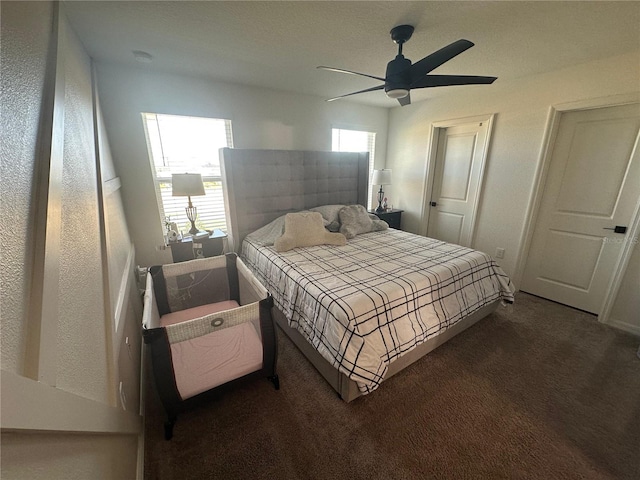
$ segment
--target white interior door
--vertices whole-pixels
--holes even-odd
[[[626,235],[612,230],[618,226],[620,231],[628,227],[640,194],[640,162],[638,148],[640,121],[640,105],[634,104],[563,113],[560,118],[558,132],[553,148],[543,195],[522,282],[521,290],[596,314],[601,310]]]
[[[463,246],[471,246],[474,222],[486,152],[489,121],[470,123],[439,129],[431,199],[429,205],[429,217],[427,231],[427,236]]]

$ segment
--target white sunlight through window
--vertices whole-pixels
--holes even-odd
[[[186,216],[185,208],[187,204],[187,197],[172,197],[171,175],[175,173],[201,173],[205,189],[205,195],[192,197],[193,204],[197,209],[198,217],[195,225],[202,230],[212,230],[216,228],[227,231],[219,158],[219,148],[232,147],[231,120],[144,113],[143,118],[151,161],[155,176],[158,201],[161,218],[165,221],[176,222],[179,231],[187,233],[191,225]]]

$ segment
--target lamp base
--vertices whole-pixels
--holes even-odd
[[[375,211],[378,213],[384,212],[385,210],[382,205],[382,203],[384,196],[384,192],[381,184],[380,187],[378,194],[378,200],[379,204]]]
[[[189,231],[190,235],[194,235],[199,232],[199,229],[195,226],[195,221],[197,217],[197,208],[191,205],[191,201],[186,209],[185,209],[188,220],[191,222],[191,227]]]

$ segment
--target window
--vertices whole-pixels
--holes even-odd
[[[197,207],[198,216],[196,224],[200,229],[210,230],[217,228],[227,231],[219,158],[219,148],[232,147],[231,120],[144,113],[143,117],[151,160],[155,176],[161,217],[177,224],[179,230],[186,233],[190,227],[185,210],[188,201],[186,197],[172,197],[171,177],[172,173],[201,173],[206,195],[192,197],[192,204]]]
[[[332,150],[343,152],[369,152],[369,177],[367,198],[368,208],[372,209],[372,186],[371,182],[374,168],[375,142],[375,132],[362,131],[343,129],[336,129],[335,127],[332,131]]]

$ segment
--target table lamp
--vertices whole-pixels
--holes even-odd
[[[188,205],[185,210],[187,217],[191,223],[191,229],[189,230],[189,234],[196,235],[199,231],[195,225],[195,221],[197,217],[197,208],[192,203],[191,196],[200,196],[205,195],[205,191],[201,174],[183,173],[185,174],[172,174],[172,196],[188,196]]]
[[[380,170],[374,170],[373,174],[372,183],[374,185],[380,185],[380,188],[378,192],[378,200],[379,204],[375,211],[379,213],[384,211],[382,203],[384,196],[383,185],[391,185],[391,169],[382,169]]]

